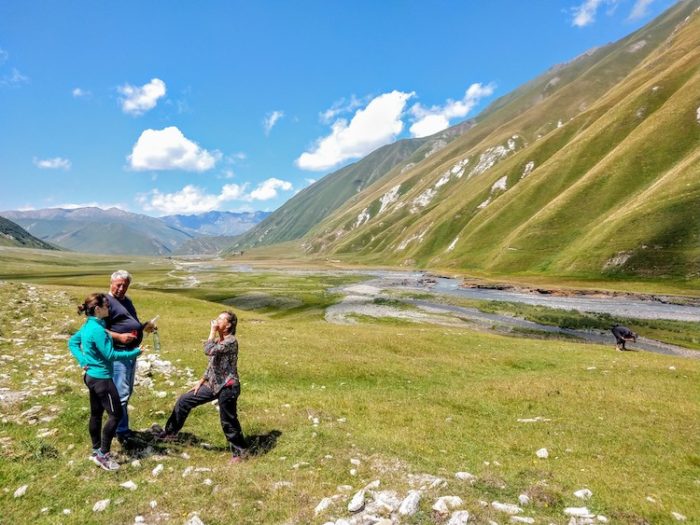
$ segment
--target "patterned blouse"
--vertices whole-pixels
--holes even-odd
[[[237,339],[232,334],[219,341],[208,341],[204,343],[204,352],[209,358],[209,363],[203,377],[206,382],[213,391],[216,396],[224,386],[230,381],[232,385],[236,385],[240,384],[237,370],[238,348],[238,344]]]

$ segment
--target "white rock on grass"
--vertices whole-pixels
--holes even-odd
[[[569,507],[564,509],[564,514],[578,518],[593,518],[595,515],[591,514],[587,507]]]
[[[381,484],[380,480],[373,480],[373,481],[367,484],[364,488],[364,490],[370,490],[377,489],[380,485]]]
[[[513,504],[502,503],[494,500],[491,504],[492,508],[500,512],[512,515],[522,513],[523,509]]]
[[[356,458],[353,458],[349,460],[352,465],[358,466],[362,463],[361,462],[360,460]]]
[[[360,490],[354,494],[351,500],[348,504],[348,511],[353,513],[358,512],[364,508],[365,504],[365,490]]]
[[[204,523],[199,517],[196,513],[191,515],[190,515],[184,525],[204,525]]]
[[[143,516],[139,515],[137,515],[134,519],[134,523],[136,524],[145,523],[145,519]]]
[[[101,512],[105,510],[109,505],[111,500],[109,499],[104,499],[96,502],[92,508],[93,512]]]
[[[325,497],[318,504],[315,508],[314,511],[315,515],[318,515],[324,512],[332,505],[333,501],[331,498]]]
[[[457,496],[444,496],[439,498],[432,507],[432,509],[440,514],[447,514],[450,510],[460,506],[464,503],[461,498]]]
[[[687,517],[677,512],[673,511],[671,513],[674,519],[675,519],[678,521],[686,521],[687,519]]]
[[[531,501],[529,496],[525,494],[520,494],[518,498],[520,504],[524,506],[526,506],[530,504],[530,500]]]
[[[417,513],[421,499],[421,495],[420,491],[414,490],[410,490],[407,495],[401,503],[398,511],[400,515],[407,516],[411,516]]]
[[[447,525],[467,525],[470,515],[468,511],[464,510],[460,510],[452,513],[448,522],[447,521]]]
[[[350,485],[340,485],[336,487],[336,490],[339,492],[351,492],[353,487]]]
[[[157,506],[157,501],[155,500],[151,500],[149,504],[149,505],[151,509],[155,509]]]
[[[373,506],[379,514],[384,514],[396,512],[399,508],[402,502],[395,491],[385,490],[387,491],[380,491],[373,494]]]
[[[472,484],[476,482],[476,476],[468,472],[458,472],[455,474],[455,478],[462,481],[466,481]]]
[[[541,459],[545,459],[549,457],[549,454],[547,449],[546,448],[542,448],[536,451],[536,456]]]
[[[14,498],[18,498],[24,496],[28,488],[28,485],[23,485],[18,488],[14,493]]]
[[[151,473],[153,476],[157,476],[163,471],[163,467],[164,468],[162,464],[158,464],[152,471]]]
[[[591,498],[593,494],[591,493],[593,492],[586,488],[582,489],[581,489],[574,492],[574,496],[580,499],[587,500]]]
[[[64,509],[63,509],[62,513],[65,515],[70,515],[72,511],[70,510],[72,509],[66,508]]]
[[[120,484],[120,486],[126,489],[133,491],[137,489],[139,487],[132,481],[130,480]]]
[[[529,517],[511,516],[510,521],[513,523],[521,523],[534,524],[536,519]]]

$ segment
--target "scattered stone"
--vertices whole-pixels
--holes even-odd
[[[411,516],[415,514],[418,510],[421,498],[421,494],[420,491],[414,490],[410,490],[407,496],[401,503],[398,511],[400,515]]]
[[[591,498],[593,494],[592,493],[589,489],[585,488],[581,489],[574,492],[574,496],[580,499],[587,500]]]
[[[472,484],[474,484],[475,483],[477,478],[473,474],[466,472],[458,472],[455,474],[455,478],[462,481],[466,481]]]
[[[361,462],[360,460],[356,458],[353,458],[349,460],[352,465],[358,466],[362,463]]]
[[[366,485],[364,488],[364,490],[371,490],[375,489],[379,487],[381,483],[380,480],[374,480]]]
[[[336,487],[336,490],[339,492],[349,492],[352,490],[352,486],[350,485],[340,485]]]
[[[502,503],[494,500],[491,504],[492,508],[500,512],[504,512],[504,513],[512,515],[522,513],[523,509],[514,504],[510,504]]]
[[[447,525],[467,525],[470,515],[468,511],[464,510],[460,510],[452,513],[448,522],[447,521]]]
[[[686,521],[687,519],[687,517],[677,512],[673,511],[671,513],[674,519],[675,519],[678,521]]]
[[[514,523],[523,523],[534,524],[536,519],[529,517],[511,516],[510,521]]]
[[[14,498],[18,498],[24,496],[28,488],[28,485],[23,485],[18,488],[14,493]]]
[[[365,493],[364,489],[355,493],[352,498],[347,507],[349,512],[353,513],[358,512],[364,508],[365,504]]]
[[[211,479],[207,478],[203,480],[203,484],[209,486],[210,486],[214,483],[213,482]]]
[[[67,515],[71,514],[72,510],[68,508],[64,508],[66,509],[63,509],[62,513],[65,515]]]
[[[188,518],[184,525],[205,525],[204,523],[199,517],[197,513],[192,513]]]
[[[325,497],[319,503],[315,508],[314,511],[315,515],[318,515],[324,512],[332,505],[333,501],[331,498]]]
[[[134,523],[136,524],[145,523],[145,519],[143,516],[137,515],[134,519]]]
[[[523,423],[547,422],[551,421],[551,419],[542,417],[543,416],[537,416],[533,418],[527,418],[517,419],[518,422]]]
[[[650,496],[647,496],[646,499],[648,502],[653,503],[657,503],[657,501],[654,497]]]
[[[530,497],[526,494],[520,494],[518,498],[520,504],[524,506],[526,506],[530,504]]]
[[[278,490],[284,488],[289,488],[293,486],[293,484],[289,481],[277,481],[279,482],[275,482],[272,486],[273,490]]]
[[[158,464],[152,471],[151,473],[153,476],[157,476],[162,472],[164,468],[162,464]]]
[[[110,503],[110,499],[104,499],[96,502],[92,508],[93,512],[101,512],[105,510],[109,505]]]
[[[444,496],[439,498],[431,508],[438,513],[443,515],[449,513],[450,510],[460,506],[464,503],[461,498],[457,496]]]
[[[137,460],[134,460],[130,463],[131,467],[135,468],[139,468],[141,467],[141,463],[140,460],[136,459]]]
[[[542,448],[536,451],[536,456],[541,459],[545,459],[549,457],[549,454],[547,449],[546,448]]]
[[[372,510],[381,514],[390,514],[398,510],[402,502],[395,491],[387,491],[379,491],[373,495],[374,499],[372,503]]]
[[[137,489],[139,487],[132,481],[130,480],[120,484],[120,486],[126,489],[133,491]]]
[[[349,474],[352,476],[356,476],[357,474],[357,470],[353,468],[354,469],[350,469]]]
[[[157,501],[155,500],[151,500],[149,504],[149,505],[151,509],[155,509],[157,506]]]
[[[569,507],[564,509],[564,514],[578,518],[592,518],[595,516],[590,513],[586,507]]]

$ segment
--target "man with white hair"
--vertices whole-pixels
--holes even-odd
[[[151,332],[153,328],[151,322],[141,323],[138,318],[136,310],[131,300],[125,295],[133,278],[128,271],[118,270],[111,275],[109,297],[109,316],[106,320],[108,332],[111,336],[116,350],[130,350],[138,347],[142,341],[144,331]],[[114,366],[113,380],[116,386],[122,408],[122,417],[116,429],[117,438],[122,445],[128,445],[130,440],[134,440],[134,435],[129,426],[127,405],[133,390],[136,365],[136,358],[123,361],[115,361]]]

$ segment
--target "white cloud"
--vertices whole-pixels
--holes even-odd
[[[612,15],[617,7],[618,0],[584,0],[584,2],[578,6],[572,8],[573,14],[572,25],[578,27],[584,27],[593,23],[595,19],[598,10],[602,5],[607,4],[609,8],[608,7],[607,15]],[[644,0],[636,0],[644,2]]]
[[[412,97],[414,93],[405,93],[397,90],[377,96],[365,108],[357,111],[349,123],[344,119],[338,119],[333,123],[331,134],[316,141],[312,151],[304,152],[295,162],[298,167],[305,170],[322,171],[337,165],[347,160],[361,157],[366,155],[377,148],[393,141],[398,134],[403,130],[403,123],[401,117],[408,99]]]
[[[20,86],[18,85],[29,83],[29,77],[23,75],[20,71],[13,67],[10,74],[3,75],[0,79],[0,86]]]
[[[59,157],[53,157],[55,158],[43,159],[33,158],[34,165],[41,169],[58,169],[69,170],[71,167],[71,161],[67,159]]]
[[[630,20],[634,20],[644,18],[648,13],[648,8],[654,0],[636,0],[636,1],[630,13],[629,18]]]
[[[277,122],[284,116],[284,112],[276,110],[270,113],[268,113],[263,121],[263,125],[266,135],[268,135]]]
[[[80,203],[66,203],[50,206],[53,208],[67,209],[71,210],[74,209],[94,207],[99,208],[103,210],[107,210],[112,208],[116,208],[124,211],[128,211],[128,208],[124,205],[120,203],[101,203],[93,201],[94,202]]]
[[[221,157],[221,153],[217,151],[210,152],[202,148],[194,142],[186,138],[177,127],[172,126],[159,130],[148,129],[143,131],[133,148],[132,153],[127,157],[132,169],[140,171],[145,170],[166,170],[205,171],[211,169]]]
[[[81,88],[77,87],[72,90],[72,95],[74,98],[78,98],[87,97],[91,96],[91,92],[89,90],[85,90]]]
[[[276,197],[278,189],[288,191],[292,189],[292,183],[274,178],[262,182],[251,193],[246,193],[247,183],[241,185],[235,184],[227,184],[223,186],[218,194],[208,193],[201,188],[193,185],[187,185],[180,190],[172,193],[162,193],[156,189],[144,194],[139,194],[136,199],[145,211],[153,211],[165,214],[188,213],[202,213],[219,209],[227,202],[234,201],[241,201],[245,202],[269,200]]]
[[[344,97],[333,103],[331,107],[320,114],[319,117],[322,123],[326,124],[330,124],[340,115],[346,113],[350,113],[354,111],[365,104],[370,99],[364,100],[364,101],[358,98],[353,94],[348,102]]]
[[[281,180],[276,178],[269,178],[258,185],[258,187],[250,193],[249,198],[251,200],[258,200],[263,201],[272,199],[277,197],[277,190],[280,189],[286,191],[292,190],[292,185],[290,182]]]
[[[154,78],[149,83],[139,87],[126,84],[117,88],[117,91],[124,97],[120,99],[122,106],[122,110],[126,113],[138,116],[155,107],[159,98],[165,96],[166,92],[166,86],[164,82],[158,78]]]
[[[491,84],[485,86],[479,83],[474,83],[466,90],[463,99],[455,101],[448,99],[444,106],[434,106],[430,108],[426,108],[419,104],[412,106],[410,111],[416,120],[410,128],[411,135],[414,137],[423,137],[431,135],[449,127],[450,119],[465,117],[482,98],[492,95],[495,87]]]

